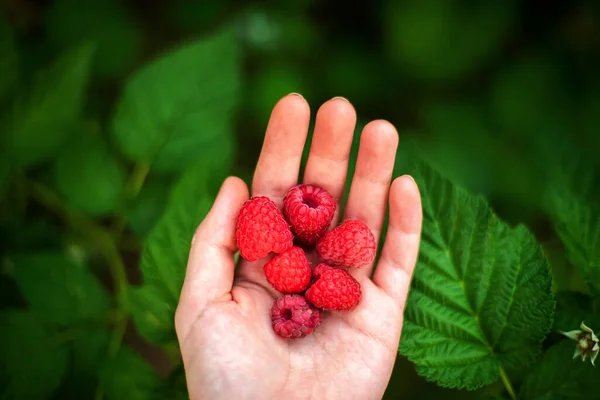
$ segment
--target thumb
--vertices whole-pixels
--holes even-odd
[[[209,303],[228,298],[232,287],[234,272],[234,264],[233,255],[237,249],[235,235],[237,216],[242,205],[248,198],[248,190],[246,184],[240,179],[236,177],[230,177],[225,180],[211,209],[196,231],[193,238],[187,266],[186,274],[175,318],[176,329],[180,338],[187,336],[187,332],[196,318]]]

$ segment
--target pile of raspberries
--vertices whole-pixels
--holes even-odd
[[[241,257],[251,262],[267,257],[271,253],[277,254],[264,265],[264,272],[269,284],[284,295],[275,300],[271,310],[272,325],[275,332],[283,338],[300,338],[312,333],[320,322],[322,310],[349,311],[360,302],[361,292],[360,283],[343,268],[365,267],[374,261],[376,253],[375,237],[362,220],[347,220],[328,232],[336,210],[336,201],[326,190],[312,184],[303,184],[290,189],[283,201],[283,214],[272,200],[266,197],[254,197],[245,202],[238,215],[236,238]],[[312,267],[304,251],[309,251],[315,247],[321,262]]]

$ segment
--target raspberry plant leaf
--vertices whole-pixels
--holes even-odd
[[[151,178],[146,180],[143,187],[133,203],[128,206],[125,215],[127,224],[133,232],[142,237],[147,236],[163,213],[168,198],[170,186],[170,182],[166,180]]]
[[[233,144],[232,134],[235,109],[239,95],[240,79],[238,56],[238,45],[234,30],[226,29],[211,36],[184,46],[156,60],[135,74],[126,85],[112,122],[114,138],[123,153],[132,160],[152,165],[153,169],[160,172],[172,172],[180,170],[199,158],[216,153],[221,157],[220,165],[227,165]]]
[[[139,331],[146,339],[159,344],[176,344],[174,325],[174,316],[185,274],[188,255],[193,235],[198,225],[203,219],[212,205],[213,195],[226,174],[223,170],[215,170],[209,160],[203,160],[188,169],[173,188],[165,212],[145,241],[141,262],[141,268],[143,275],[143,285],[133,290],[130,297],[134,321]]]
[[[71,207],[95,215],[104,215],[116,209],[120,204],[126,180],[125,171],[115,154],[111,152],[109,148],[100,135],[80,135],[72,140],[59,155],[54,167],[54,178],[57,189]]]
[[[68,348],[62,343],[54,341],[52,333],[44,327],[37,315],[24,311],[12,309],[2,309],[0,313],[0,342],[2,346],[0,357],[0,399],[40,399],[51,398],[66,372],[68,364]]]
[[[548,170],[549,181],[544,196],[544,204],[554,223],[555,228],[565,246],[567,257],[570,263],[579,268],[590,290],[595,294],[600,294],[600,203],[598,199],[598,181],[600,177],[595,170],[592,160],[584,156],[574,143],[563,137],[548,134],[544,136],[540,146],[542,161]]]
[[[20,96],[16,99],[9,128],[12,157],[17,164],[24,167],[28,167],[47,159],[55,153],[79,121],[80,115],[84,105],[93,52],[93,46],[86,45],[71,50],[65,53],[46,69],[38,72],[34,77],[29,95]]]
[[[94,321],[98,323],[104,320],[108,317],[110,302],[108,294],[97,279],[89,270],[86,265],[77,263],[70,260],[63,254],[58,252],[42,252],[18,255],[13,258],[15,279],[23,295],[29,304],[33,313],[44,322],[65,326],[77,323]]]
[[[600,369],[592,366],[589,362],[583,363],[580,358],[573,359],[573,354],[575,347],[575,342],[568,340],[563,340],[546,351],[543,358],[526,377],[520,389],[519,398],[524,400],[587,399],[600,399],[600,392],[597,387],[600,381]]]
[[[441,386],[472,389],[523,373],[541,351],[541,342],[551,326],[554,305],[548,264],[532,235],[523,227],[512,228],[500,221],[482,197],[473,196],[443,178],[431,169],[422,164],[413,172],[422,193],[424,218],[420,255],[406,307],[405,320],[400,351],[415,363],[419,374]]]
[[[567,257],[571,263],[581,269],[584,279],[593,293],[600,293],[600,205],[577,195],[572,192],[556,190],[552,189],[553,215],[556,229],[566,248]]]
[[[148,400],[165,398],[161,395],[165,390],[164,383],[162,382],[156,372],[143,358],[131,348],[126,346],[122,346],[116,356],[102,365],[100,372],[100,386],[103,390],[106,398],[113,400]]]

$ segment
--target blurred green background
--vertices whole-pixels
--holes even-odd
[[[414,151],[470,191],[485,195],[500,216],[511,223],[525,223],[543,244],[559,289],[583,290],[583,282],[567,260],[555,229],[547,193],[569,191],[578,202],[596,201],[600,190],[597,172],[600,165],[600,3],[596,1],[490,0],[382,0],[352,4],[341,1],[290,0],[283,2],[192,0],[1,0],[0,7],[0,306],[2,361],[0,380],[1,398],[150,398],[160,392],[164,399],[180,397],[183,380],[176,344],[162,333],[172,330],[172,305],[161,309],[163,319],[143,314],[149,297],[139,285],[148,281],[147,270],[138,268],[144,243],[169,205],[169,198],[179,198],[184,189],[171,193],[171,188],[194,164],[202,177],[189,201],[203,204],[195,212],[200,220],[225,175],[236,174],[248,181],[252,175],[271,109],[279,98],[293,91],[304,95],[315,112],[321,103],[335,96],[348,97],[358,112],[359,126],[376,117],[393,121],[401,135],[397,174]],[[480,394],[441,389],[419,378],[409,362],[399,357],[386,399],[435,398],[471,398]]]

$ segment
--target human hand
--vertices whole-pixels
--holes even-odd
[[[387,236],[375,273],[372,266],[348,271],[361,283],[362,297],[360,303],[350,312],[330,312],[324,315],[318,328],[309,336],[296,340],[282,339],[271,328],[270,310],[274,299],[280,296],[267,282],[263,272],[264,260],[248,262],[242,259],[236,269],[233,256],[236,251],[235,231],[238,211],[249,196],[247,187],[239,178],[231,177],[225,181],[211,210],[197,230],[192,243],[185,280],[175,320],[191,399],[378,399],[382,397],[391,375],[398,347],[403,320],[403,310],[418,253],[422,216],[419,192],[414,180],[407,176],[399,177],[390,185],[398,141],[397,131],[389,122],[378,120],[366,125],[361,136],[358,158],[344,217],[364,220],[378,240],[382,228],[388,197],[390,210]],[[288,189],[297,184],[302,153],[309,125],[310,107],[300,95],[288,95],[279,101],[273,110],[252,184],[252,196],[268,196],[280,206]],[[343,195],[356,116],[354,109],[345,99],[333,98],[318,110],[313,139],[303,181],[321,186],[339,200]],[[338,215],[331,224],[337,224]]]

